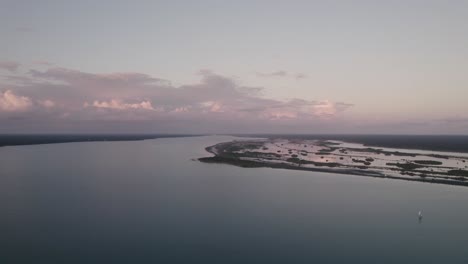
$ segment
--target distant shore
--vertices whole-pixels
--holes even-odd
[[[45,144],[70,143],[77,142],[92,142],[115,141],[135,141],[153,139],[162,138],[183,137],[198,136],[200,135],[186,134],[173,134],[175,135],[167,134],[119,134],[79,134],[75,135],[69,134],[40,134],[36,135],[30,134],[32,135],[0,135],[0,147],[9,146],[34,145]]]

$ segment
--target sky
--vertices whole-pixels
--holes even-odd
[[[467,0],[345,1],[206,1],[110,1],[47,1],[0,0],[0,133],[259,133],[468,134],[468,4]]]

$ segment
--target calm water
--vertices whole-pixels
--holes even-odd
[[[0,263],[261,263],[468,263],[468,188],[342,175],[269,169],[246,169],[225,165],[203,164],[191,159],[206,155],[204,147],[232,137],[209,137],[167,138],[142,141],[77,143],[8,147],[0,148]],[[416,215],[420,209],[425,216],[420,224]]]

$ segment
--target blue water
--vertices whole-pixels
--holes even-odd
[[[365,177],[263,168],[247,169],[227,165],[205,164],[191,160],[208,154],[203,150],[206,146],[232,138],[211,136],[206,137],[172,138],[126,142],[93,142],[4,147],[0,148],[0,263],[468,263],[468,188]],[[417,215],[418,210],[423,210],[423,219],[419,223]]]

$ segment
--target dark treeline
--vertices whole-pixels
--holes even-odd
[[[99,134],[78,134],[74,135],[70,134],[40,134],[38,135],[29,134],[25,135],[0,135],[0,147],[3,146],[26,145],[42,144],[63,143],[77,142],[110,141],[129,141],[151,139],[161,138],[176,137],[180,137],[195,136],[197,135],[186,135],[178,134],[174,135],[168,134]]]

